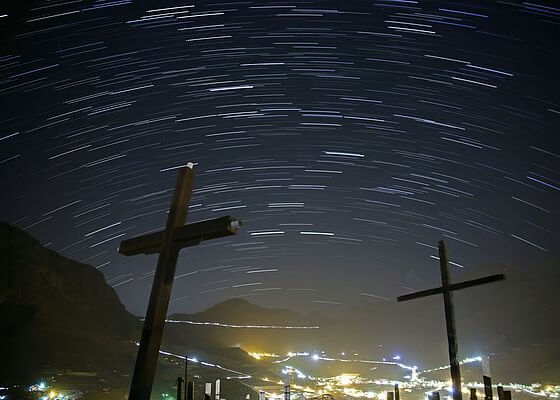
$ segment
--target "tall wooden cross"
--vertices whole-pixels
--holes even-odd
[[[174,279],[178,254],[182,248],[198,245],[202,241],[236,234],[241,224],[241,220],[228,216],[186,225],[186,218],[191,197],[195,174],[192,162],[180,169],[168,215],[165,230],[122,241],[119,247],[119,252],[126,256],[142,254],[160,253],[151,292],[129,394],[129,400],[149,400],[151,393],[166,317]]]
[[[442,286],[397,297],[398,302],[406,301],[438,294],[443,294],[446,325],[447,331],[450,366],[452,381],[452,392],[453,400],[462,400],[461,381],[459,362],[457,357],[458,349],[454,310],[453,297],[452,292],[458,290],[470,287],[502,280],[505,279],[505,275],[501,274],[492,275],[468,281],[452,284],[450,283],[449,278],[448,257],[445,243],[443,240],[439,242],[439,256]]]

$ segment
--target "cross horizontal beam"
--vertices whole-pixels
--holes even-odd
[[[454,291],[463,289],[471,287],[503,280],[505,279],[505,274],[496,274],[485,277],[476,279],[453,284],[451,284],[446,288],[450,291]],[[444,293],[445,289],[444,287],[438,287],[404,295],[397,297],[397,301],[401,302],[415,299],[425,297],[432,295]]]
[[[243,221],[231,216],[225,216],[214,219],[206,220],[182,226],[175,228],[173,235],[173,244],[179,248],[187,247],[197,245],[204,240],[214,239],[236,234]],[[146,254],[152,254],[160,251],[163,241],[164,231],[160,231],[121,241],[118,251],[125,256],[129,256],[143,253]]]

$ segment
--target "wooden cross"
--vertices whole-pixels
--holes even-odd
[[[448,257],[445,243],[443,240],[439,242],[439,256],[442,286],[397,297],[398,302],[406,301],[436,294],[443,294],[446,325],[447,331],[450,366],[452,381],[452,392],[453,400],[462,400],[461,381],[459,362],[457,357],[458,349],[454,310],[453,297],[452,292],[458,290],[470,287],[502,280],[505,279],[505,275],[501,274],[492,275],[472,280],[454,284],[450,284],[449,279]]]
[[[129,400],[149,400],[153,383],[165,322],[174,279],[178,254],[182,248],[198,245],[202,241],[236,234],[241,225],[242,221],[230,216],[223,217],[191,224],[185,225],[194,181],[195,173],[192,162],[180,169],[168,215],[165,230],[122,241],[119,247],[119,252],[126,256],[141,254],[159,253],[159,257],[152,287],[133,375],[129,396]]]

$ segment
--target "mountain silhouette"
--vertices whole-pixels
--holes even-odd
[[[127,393],[138,349],[136,343],[140,338],[142,321],[127,311],[114,290],[106,282],[103,274],[92,266],[74,261],[46,248],[36,239],[16,227],[0,222],[0,386],[23,387],[45,378],[56,385],[85,391],[87,399],[121,399]],[[254,371],[253,359],[240,349],[220,347],[209,340],[201,340],[196,348],[201,359]],[[175,356],[160,356],[157,375],[152,393],[154,397],[173,390],[177,377],[183,374],[183,362]],[[199,364],[191,367],[189,378],[195,381],[195,399],[203,399],[204,383],[225,377],[220,370]],[[233,380],[223,382],[222,389],[236,398],[244,398],[249,393],[253,399],[258,395],[240,382]],[[215,307],[219,314],[233,308],[230,303]],[[166,350],[180,349],[182,344],[168,343]],[[26,392],[18,392],[14,398],[28,398]]]
[[[271,308],[259,306],[241,298],[232,298],[216,304],[201,312],[190,314],[174,313],[167,319],[186,320],[198,322],[207,322],[211,321],[220,322],[225,324],[250,325],[291,326],[303,327],[308,326],[316,326],[320,324],[329,324],[335,321],[319,312],[314,311],[306,315],[301,314],[287,309]]]
[[[190,349],[201,349],[209,346],[218,347],[240,347],[248,351],[260,351],[267,350],[284,353],[299,348],[307,348],[315,346],[318,336],[328,335],[329,327],[337,322],[316,312],[311,315],[303,315],[290,310],[262,307],[240,298],[233,298],[217,304],[201,312],[190,314],[175,313],[169,316],[167,325],[164,337],[164,343],[168,346],[180,345]],[[203,325],[192,324],[193,322],[206,323]],[[301,327],[308,327],[313,329],[296,329]]]
[[[88,370],[99,369],[100,365],[129,365],[134,359],[136,349],[131,340],[139,326],[138,318],[127,312],[114,290],[106,284],[103,274],[91,266],[74,261],[44,247],[35,239],[23,231],[4,223],[0,223],[0,252],[2,256],[0,266],[0,320],[2,324],[0,331],[0,373],[3,383],[39,378],[46,369],[60,366],[66,369]]]
[[[31,382],[46,375],[67,371],[107,371],[106,381],[120,375],[120,380],[111,382],[113,387],[126,387],[129,383],[141,330],[141,319],[127,312],[114,290],[106,282],[102,273],[91,266],[71,260],[43,246],[26,232],[4,223],[0,223],[0,361],[0,384]],[[326,352],[352,358],[354,352],[365,358],[380,359],[398,354],[425,369],[446,364],[447,355],[442,301],[437,295],[430,298],[403,304],[392,302],[366,302],[348,308],[341,319],[334,319],[314,311],[305,315],[289,310],[263,307],[239,298],[227,300],[198,313],[169,315],[161,349],[176,354],[194,356],[247,374],[274,376],[278,372],[272,364],[256,363],[245,351],[273,352],[283,356],[290,351]],[[560,352],[554,345],[560,333],[555,315],[555,276],[549,277],[551,266],[533,266],[529,272],[523,269],[506,270],[507,282],[457,293],[455,297],[461,357],[491,354],[493,374],[497,381],[517,380],[526,383],[541,380],[555,381],[560,372],[557,362]],[[160,356],[159,387],[168,388],[180,373],[182,360]],[[200,375],[200,388],[208,377],[219,378],[220,372],[194,365],[191,374]],[[463,366],[464,375],[479,379],[481,371],[478,365]],[[346,372],[333,364],[331,370],[320,370],[322,364],[316,364],[316,375]],[[244,396],[247,388],[237,383],[229,389]],[[503,266],[490,265],[484,268],[492,272],[503,271]],[[442,370],[438,378],[446,379],[447,371]],[[314,329],[293,329],[287,327],[306,327]]]

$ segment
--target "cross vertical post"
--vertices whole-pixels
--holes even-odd
[[[442,239],[438,244],[441,278],[442,286],[413,293],[400,296],[397,299],[398,302],[406,301],[438,294],[443,294],[447,335],[451,377],[452,377],[452,390],[453,400],[462,400],[461,381],[459,361],[457,356],[458,352],[458,348],[453,299],[453,291],[459,290],[488,283],[504,280],[505,276],[501,274],[492,275],[467,281],[451,284],[449,276],[448,257],[445,243]]]
[[[178,175],[165,229],[122,241],[118,249],[119,253],[129,256],[143,253],[147,254],[160,253],[152,286],[130,390],[128,400],[149,400],[151,393],[170,298],[174,279],[178,254],[182,248],[199,245],[201,241],[215,239],[236,234],[243,221],[231,216],[226,216],[185,225],[189,205],[191,197],[195,174],[193,163],[181,168]]]
[[[173,234],[175,229],[185,224],[186,218],[194,181],[194,170],[191,163],[189,167],[181,169],[178,175],[165,229],[163,233],[162,245],[153,282],[137,358],[135,365],[129,396],[129,400],[148,400],[150,396],[162,338],[164,325],[171,293],[179,250],[173,243]]]
[[[452,384],[452,392],[453,400],[462,400],[461,381],[459,362],[457,357],[458,349],[453,300],[453,294],[449,287],[450,286],[448,260],[447,249],[443,240],[438,243],[441,278],[443,292],[445,316],[448,341],[448,346]]]

